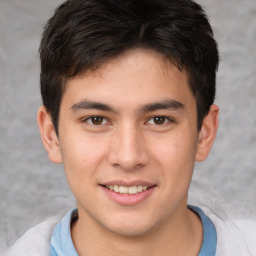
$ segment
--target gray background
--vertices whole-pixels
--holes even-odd
[[[68,188],[63,171],[61,166],[50,163],[41,143],[36,122],[36,112],[41,103],[39,91],[39,66],[38,47],[43,27],[46,21],[53,13],[54,8],[62,2],[58,0],[0,0],[0,199],[0,247],[12,244],[25,230],[52,215],[59,213],[63,214],[70,208],[75,206],[75,201]],[[218,137],[211,153],[207,161],[196,165],[195,174],[192,182],[191,189],[195,193],[202,193],[210,198],[216,198],[230,206],[236,205],[245,210],[247,215],[255,216],[256,210],[255,200],[256,192],[256,110],[256,0],[200,0],[209,15],[219,46],[221,62],[218,74],[218,85],[216,102],[220,107],[220,123]]]

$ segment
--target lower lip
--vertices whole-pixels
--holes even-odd
[[[147,199],[153,192],[156,187],[157,186],[154,186],[144,191],[140,192],[136,194],[123,194],[112,191],[107,188],[103,186],[101,186],[104,191],[112,200],[121,205],[128,206],[136,205],[141,203]]]

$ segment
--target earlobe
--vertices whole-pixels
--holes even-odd
[[[60,163],[62,162],[62,158],[59,144],[59,140],[54,128],[50,114],[49,114],[44,106],[41,106],[38,111],[37,116],[37,120],[41,136],[42,141],[45,148],[48,153],[48,156],[51,161],[55,163]]]
[[[209,113],[205,116],[201,129],[199,133],[198,143],[196,156],[195,160],[199,162],[204,161],[207,157],[213,144],[215,138],[217,133],[218,125],[219,107],[213,104],[210,108]]]

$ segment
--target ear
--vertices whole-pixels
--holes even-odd
[[[60,163],[62,162],[62,158],[59,144],[59,140],[54,127],[50,114],[49,114],[44,106],[41,106],[38,111],[37,116],[37,120],[41,136],[42,141],[45,148],[48,153],[48,156],[51,161],[55,163]]]
[[[204,161],[207,157],[213,144],[215,138],[217,133],[218,125],[219,110],[218,106],[214,105],[213,104],[210,108],[209,112],[205,117],[203,121],[201,129],[199,133],[199,137],[198,142],[197,151],[195,160],[199,162]]]

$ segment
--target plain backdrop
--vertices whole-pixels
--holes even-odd
[[[69,209],[75,207],[75,201],[68,187],[62,166],[52,164],[49,160],[41,142],[36,122],[36,112],[41,103],[39,88],[39,62],[38,49],[42,31],[46,21],[52,16],[54,9],[63,1],[55,0],[0,0],[0,217],[0,247],[10,245],[30,227],[52,215],[63,214]],[[214,198],[231,207],[237,207],[243,210],[249,217],[255,217],[256,210],[256,98],[256,0],[201,0],[197,1],[204,6],[208,15],[218,41],[221,59],[217,81],[217,93],[216,102],[220,108],[220,122],[218,135],[211,153],[205,162],[196,165],[194,176],[191,187],[191,193],[206,195],[210,199]]]

